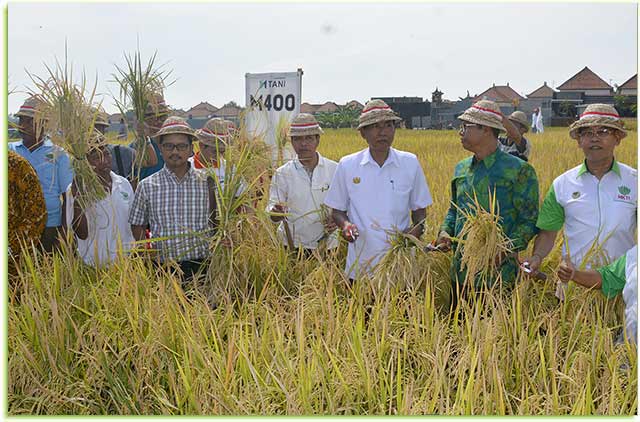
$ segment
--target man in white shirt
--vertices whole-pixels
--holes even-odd
[[[297,157],[277,169],[272,179],[267,211],[272,213],[271,220],[280,223],[278,230],[283,241],[291,248],[302,248],[309,254],[323,244],[328,249],[337,247],[336,227],[328,209],[324,208],[324,201],[331,184],[337,165],[337,163],[320,155],[317,150],[323,131],[314,117],[309,114],[301,113],[292,120],[288,134]]]
[[[86,264],[94,266],[106,265],[116,260],[120,252],[124,254],[129,251],[134,240],[128,218],[131,204],[134,197],[133,189],[127,179],[114,173],[111,169],[112,158],[108,147],[104,146],[87,153],[87,159],[107,193],[107,197],[95,203],[88,205],[85,210],[77,199],[78,191],[74,181],[65,194],[65,225],[72,230],[75,235],[79,255]]]
[[[433,202],[420,163],[414,154],[397,150],[391,147],[394,139],[396,124],[400,119],[383,100],[371,100],[365,106],[359,118],[358,130],[367,143],[369,147],[356,153],[345,156],[340,161],[324,204],[333,209],[332,214],[343,235],[350,243],[347,256],[346,271],[350,279],[355,279],[362,275],[369,274],[377,263],[390,248],[389,236],[399,231],[408,233],[419,238],[423,233],[427,207]]]
[[[558,231],[563,228],[568,247],[563,246],[563,258],[578,268],[594,268],[607,264],[621,256],[636,244],[637,188],[637,170],[617,161],[614,156],[614,151],[626,134],[623,123],[614,107],[603,104],[590,104],[578,121],[574,122],[569,129],[571,138],[576,139],[585,156],[583,163],[559,176],[553,182],[542,204],[537,223],[540,232],[536,238],[532,256],[526,259],[534,273],[538,270],[543,260],[553,248]]]

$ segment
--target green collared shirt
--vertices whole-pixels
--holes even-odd
[[[524,250],[537,231],[536,225],[539,203],[539,190],[537,177],[532,165],[498,149],[493,153],[479,162],[475,157],[468,157],[457,164],[451,184],[451,205],[440,229],[457,238],[466,220],[460,210],[469,211],[476,196],[483,209],[489,210],[489,193],[495,194],[502,230],[512,243],[514,252]],[[505,262],[501,271],[503,275],[503,282],[513,282],[517,273],[517,265],[512,258]],[[456,251],[452,265],[458,279],[462,281],[464,278],[459,270],[458,259],[462,251],[454,244]]]

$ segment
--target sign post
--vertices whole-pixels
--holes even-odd
[[[272,163],[279,165],[293,158],[295,154],[291,147],[286,141],[286,132],[293,117],[300,113],[301,95],[302,69],[298,69],[297,72],[267,73],[245,74],[246,92],[246,107],[245,124],[247,132],[252,136],[261,138],[272,147]]]

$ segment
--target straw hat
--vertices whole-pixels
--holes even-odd
[[[526,132],[530,131],[529,130],[529,126],[527,118],[524,112],[520,111],[515,111],[509,115],[508,119],[514,122],[518,123],[526,128]]]
[[[15,115],[17,117],[28,117],[35,118],[36,112],[40,113],[45,104],[42,100],[35,96],[30,96],[24,103],[19,110]]]
[[[195,131],[195,135],[201,143],[211,146],[215,146],[217,142],[222,142],[223,144],[228,145],[231,137],[231,128],[228,124],[232,123],[221,118],[216,117],[208,120],[202,128]]]
[[[108,114],[101,108],[97,109],[97,114],[95,122],[94,121],[94,126],[109,126],[110,124],[108,120]],[[95,108],[91,110],[95,113],[96,109]]]
[[[152,98],[149,99],[149,102],[145,110],[145,117],[153,116],[157,116],[168,115],[170,111],[169,107],[166,104],[162,93],[156,93],[152,94]]]
[[[170,116],[163,122],[161,129],[152,137],[158,138],[164,135],[173,134],[182,134],[186,135],[190,137],[195,137],[195,133],[184,118],[177,116]]]
[[[501,130],[502,131],[506,131],[502,123],[502,114],[499,107],[495,102],[488,100],[480,100],[464,111],[464,113],[458,117],[458,119],[464,121]]]
[[[624,124],[617,111],[613,106],[605,104],[589,104],[578,120],[571,124],[569,131],[571,138],[578,139],[578,130],[585,127],[602,126],[613,128],[622,132],[622,138],[627,137],[627,132],[624,128]]]
[[[313,115],[306,113],[300,113],[293,119],[289,128],[288,135],[290,137],[302,136],[311,135],[319,135],[323,134],[323,130],[321,128],[319,124]]]
[[[402,120],[383,100],[375,99],[366,103],[359,117],[359,124],[357,128],[358,129],[383,121],[400,121]]]

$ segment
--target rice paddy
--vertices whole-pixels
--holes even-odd
[[[8,305],[8,411],[10,415],[36,414],[293,415],[570,415],[634,415],[637,410],[637,349],[629,343],[614,343],[622,324],[622,299],[607,300],[598,292],[568,286],[566,301],[559,304],[554,295],[561,238],[542,268],[550,274],[547,282],[522,279],[510,294],[491,290],[462,301],[461,313],[448,313],[449,254],[428,253],[395,243],[372,278],[350,285],[343,274],[344,250],[307,259],[286,253],[264,211],[264,197],[251,215],[226,214],[223,228],[233,247],[212,244],[213,257],[205,279],[198,284],[198,292],[185,296],[175,276],[149,265],[144,259],[123,259],[109,268],[91,269],[69,251],[46,257],[33,250],[24,259]],[[448,207],[450,181],[455,163],[466,156],[455,131],[397,131],[394,147],[416,153],[422,165],[435,203],[427,209],[425,243],[434,239]],[[544,134],[529,135],[533,145],[531,162],[537,172],[543,196],[555,177],[580,163],[583,155],[564,128],[548,128]],[[318,151],[334,161],[367,145],[354,129],[325,130]],[[616,159],[637,168],[637,134],[631,132],[617,150]],[[249,185],[260,175],[250,173],[251,154],[243,154]]]

